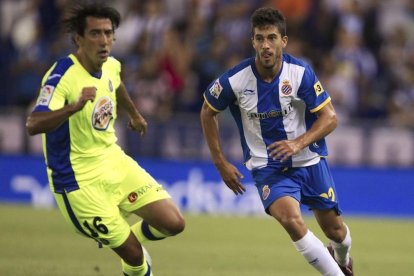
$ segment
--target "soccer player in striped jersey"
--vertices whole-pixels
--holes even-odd
[[[97,3],[76,5],[64,22],[73,39],[76,49],[74,53],[57,61],[44,76],[35,108],[27,120],[26,127],[31,136],[42,132],[43,148],[50,186],[58,206],[65,219],[78,232],[110,248],[120,256],[124,275],[153,276],[150,263],[141,244],[146,240],[158,240],[182,232],[185,224],[184,218],[166,190],[156,181],[117,145],[114,126],[119,106],[129,114],[129,128],[143,136],[147,130],[147,123],[133,104],[121,79],[121,63],[109,55],[114,39],[114,32],[120,22],[120,16],[116,9]],[[124,218],[132,213],[137,215],[143,219],[131,227]]]
[[[201,120],[205,137],[211,153],[212,159],[226,185],[237,195],[243,194],[245,188],[241,181],[242,175],[235,166],[228,162],[221,149],[216,115],[228,107],[237,124],[241,139],[245,165],[250,170],[266,212],[277,220],[287,232],[296,248],[310,264],[323,275],[353,275],[350,254],[351,238],[349,229],[342,219],[334,182],[326,160],[327,149],[324,137],[334,130],[337,124],[336,116],[330,97],[318,80],[312,68],[304,62],[284,52],[287,42],[285,17],[277,10],[270,8],[258,8],[251,17],[252,35],[252,42],[256,57],[249,58],[227,71],[209,85],[204,94],[205,99],[201,112]],[[305,223],[300,210],[300,203],[307,205],[313,212],[321,228],[330,241],[328,248],[309,230]]]

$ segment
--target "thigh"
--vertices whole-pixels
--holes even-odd
[[[334,209],[337,214],[342,213],[339,207],[338,198],[335,185],[330,170],[326,161],[323,157],[321,160],[318,164],[305,168],[308,172],[308,178],[304,183],[302,189],[302,203],[306,205],[313,210],[327,210]]]
[[[119,185],[117,190],[119,199],[119,207],[123,213],[133,213],[137,210],[142,208],[147,205],[155,202],[167,199],[171,199],[171,197],[167,191],[148,173],[131,158],[127,157],[129,160],[125,164],[126,176]]]
[[[111,196],[100,183],[94,183],[69,193],[59,194],[55,194],[56,201],[60,210],[67,222],[75,228],[77,232],[94,239],[106,246],[113,248],[119,247],[128,238],[130,231],[129,225],[121,215],[115,203],[111,200]]]
[[[300,182],[295,176],[300,173],[300,169],[292,169],[287,172],[283,172],[277,168],[269,168],[268,167],[253,171],[252,173],[258,192],[266,213],[270,214],[269,211],[269,207],[276,201],[280,198],[287,196],[293,198],[299,203],[301,199],[301,192],[300,194],[301,186]]]
[[[289,220],[292,218],[297,218],[301,217],[300,203],[295,199],[291,197],[287,196],[283,196],[274,201],[269,207],[269,211],[270,215],[277,219],[279,221]]]

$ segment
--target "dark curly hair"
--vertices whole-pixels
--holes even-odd
[[[114,30],[119,26],[121,19],[119,12],[115,9],[102,3],[102,1],[97,1],[87,2],[83,1],[79,2],[70,8],[68,17],[65,18],[62,22],[66,32],[83,36],[85,31],[86,25],[86,18],[89,16],[99,18],[107,18],[111,20],[112,24]]]
[[[261,7],[263,8],[259,8],[252,14],[251,19],[251,28],[252,36],[254,36],[254,30],[256,27],[261,28],[271,25],[273,25],[277,27],[279,31],[282,36],[286,36],[286,22],[285,18],[281,12],[275,9],[268,7]]]

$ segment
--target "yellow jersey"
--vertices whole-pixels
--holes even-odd
[[[119,86],[121,81],[120,77],[121,67],[120,62],[111,56],[103,65],[100,75],[92,75],[81,65],[75,56],[71,54],[55,63],[44,76],[41,88],[34,111],[38,112],[59,110],[66,105],[76,103],[84,87],[93,87],[97,88],[95,100],[87,102],[83,109],[75,113],[56,129],[50,132],[42,134],[43,148],[51,190],[58,193],[68,192],[79,189],[83,185],[87,185],[89,181],[95,179],[104,172],[106,162],[117,162],[111,158],[114,152],[122,151],[116,143],[117,139],[115,134],[114,123],[117,117],[117,109],[116,90]]]

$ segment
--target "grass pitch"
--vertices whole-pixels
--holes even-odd
[[[241,217],[194,215],[186,215],[187,228],[181,235],[161,241],[144,244],[152,257],[154,275],[159,276],[206,276],[210,275],[235,276],[268,276],[288,275],[301,276],[318,275],[295,250],[287,235],[277,223],[269,217]],[[96,243],[76,234],[68,227],[57,209],[48,210],[34,209],[28,206],[0,205],[0,275],[22,276],[26,275],[37,276],[60,275],[87,276],[122,275],[118,257],[110,249],[98,249]],[[405,220],[374,218],[345,218],[352,232],[353,246],[351,253],[355,262],[355,271],[357,275],[366,276],[414,275],[414,220]],[[322,235],[313,218],[309,216],[306,220],[311,230],[327,244],[327,239]]]

